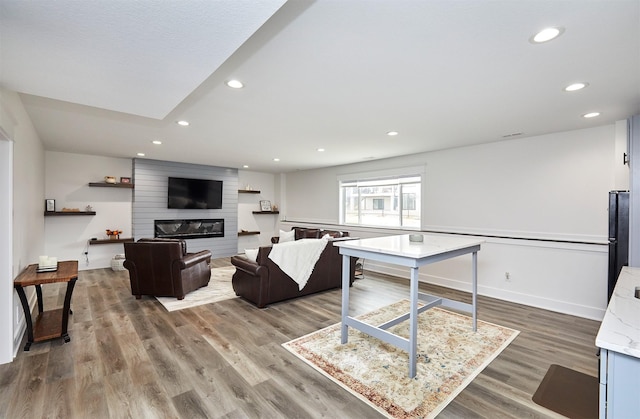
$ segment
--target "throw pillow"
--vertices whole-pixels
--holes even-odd
[[[292,231],[287,232],[280,230],[279,233],[279,243],[287,242],[296,240],[295,239],[295,230],[290,230]]]
[[[245,249],[245,257],[250,260],[252,261],[256,261],[257,262],[258,249]]]

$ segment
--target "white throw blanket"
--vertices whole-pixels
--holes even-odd
[[[328,242],[325,237],[320,239],[303,239],[282,243],[274,244],[268,257],[299,285],[299,290],[303,289],[313,271],[315,265]]]

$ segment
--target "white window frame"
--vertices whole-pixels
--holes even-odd
[[[409,167],[376,171],[347,174],[342,174],[337,176],[338,191],[339,199],[339,213],[338,217],[340,225],[346,225],[366,227],[394,229],[411,230],[420,230],[423,222],[423,206],[421,201],[415,204],[420,206],[420,227],[408,227],[403,225],[402,216],[402,198],[399,198],[398,206],[399,206],[399,226],[393,226],[361,223],[361,216],[358,217],[359,223],[346,222],[345,203],[343,188],[347,183],[356,184],[359,182],[368,182],[378,180],[386,180],[413,177],[419,177],[420,191],[420,201],[424,195],[425,166],[415,166]],[[393,201],[390,206],[393,207]]]

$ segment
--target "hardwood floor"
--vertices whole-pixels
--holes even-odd
[[[282,343],[340,321],[340,289],[273,305],[261,310],[239,298],[169,313],[152,297],[137,300],[131,295],[127,272],[102,269],[80,272],[73,298],[69,329],[72,342],[63,345],[62,340],[33,344],[29,352],[20,351],[14,362],[0,366],[0,418],[374,418],[382,416],[331,381],[307,366],[281,347]],[[600,323],[479,296],[479,319],[518,329],[522,333],[440,414],[441,418],[533,418],[556,417],[553,413],[532,402],[531,398],[550,365],[555,363],[597,376],[595,337]],[[407,281],[368,273],[365,279],[356,281],[351,293],[352,314],[360,314],[407,297]],[[63,305],[64,287],[44,286],[45,309]],[[419,289],[469,302],[469,294],[421,283]],[[229,266],[229,259],[216,259],[215,266]]]

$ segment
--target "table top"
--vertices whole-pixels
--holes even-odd
[[[77,277],[78,275],[78,260],[72,260],[70,261],[62,261],[58,262],[58,269],[55,271],[38,273],[36,270],[39,264],[34,264],[30,265],[22,271],[14,281],[14,286],[19,286],[23,287],[33,285],[40,285],[49,283],[64,282],[68,282]]]
[[[635,357],[640,359],[640,299],[634,297],[635,289],[640,286],[640,268],[623,267],[596,338],[596,346]]]
[[[423,242],[410,242],[408,233],[404,235],[399,235],[362,239],[334,243],[334,245],[343,248],[410,258],[420,259],[452,251],[473,247],[484,243],[484,240],[475,238],[423,234]]]

